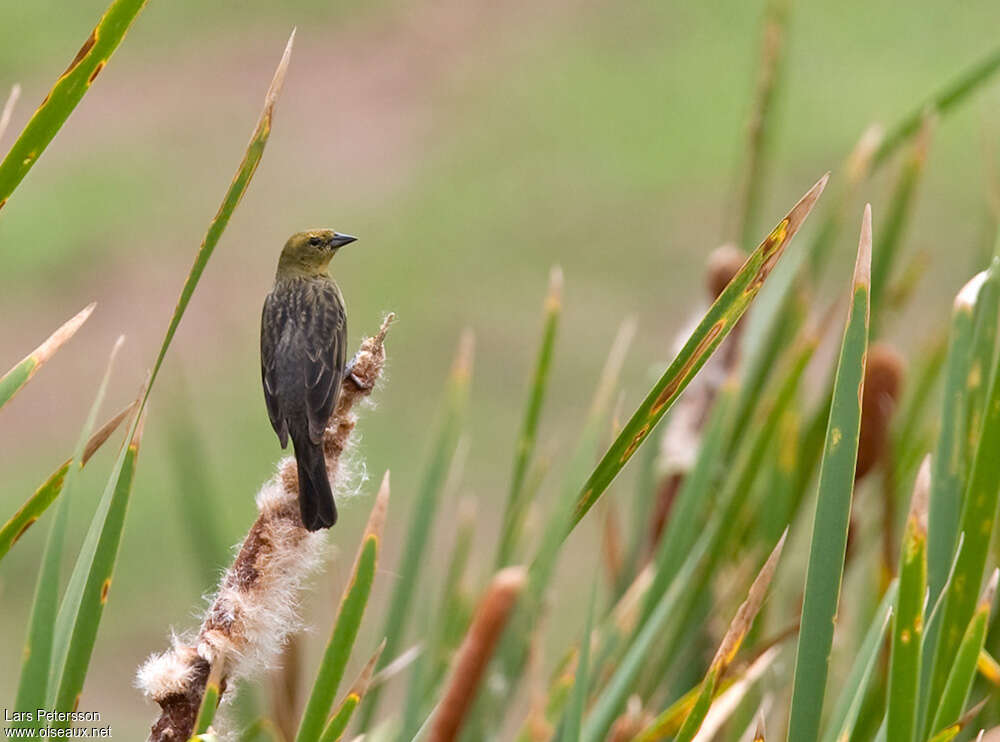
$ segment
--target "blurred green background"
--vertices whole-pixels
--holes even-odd
[[[197,563],[177,493],[191,487],[211,497],[222,542],[236,544],[254,515],[253,495],[281,455],[260,398],[258,356],[259,313],[283,239],[298,229],[328,225],[362,238],[332,265],[348,301],[351,349],[392,309],[400,318],[390,333],[388,378],[361,422],[355,482],[360,497],[346,503],[332,539],[336,556],[307,599],[313,642],[323,641],[377,482],[386,467],[394,473],[389,533],[370,612],[381,612],[392,584],[402,533],[435,422],[442,385],[462,327],[476,330],[477,350],[465,473],[458,493],[477,497],[481,530],[473,566],[489,569],[527,382],[536,349],[548,268],[560,263],[566,275],[565,314],[539,446],[565,461],[617,324],[636,314],[640,330],[623,378],[626,410],[639,401],[651,366],[668,360],[671,340],[702,300],[705,255],[726,239],[759,53],[763,2],[553,1],[398,3],[151,0],[108,67],[0,216],[0,316],[4,317],[0,367],[7,368],[91,299],[100,305],[84,329],[4,411],[0,423],[0,511],[5,519],[72,449],[115,337],[127,335],[106,411],[127,403],[142,384],[195,251],[238,162],[289,30],[298,26],[296,48],[263,164],[196,291],[153,397],[119,567],[81,708],[100,711],[121,738],[141,738],[155,712],[131,686],[135,668],[147,654],[165,647],[169,628],[191,629],[213,571]],[[840,165],[865,126],[891,123],[996,44],[996,3],[850,2],[794,5],[760,236],[826,169],[841,179]],[[1000,118],[1000,89],[995,85],[937,127],[916,214],[903,249],[931,255],[919,300],[889,335],[906,349],[946,322],[950,298],[982,255],[991,220],[987,197]],[[20,81],[24,94],[3,144],[8,146],[103,11],[104,0],[38,0],[0,4],[0,89]],[[10,705],[46,523],[43,519],[11,553],[0,572],[0,706]],[[73,497],[74,545],[82,538],[114,453],[110,446],[87,468]],[[582,559],[564,559],[562,599],[588,595],[595,527],[590,524],[569,545]],[[861,188],[879,220],[896,167]],[[837,281],[850,274],[854,228],[839,243],[828,273]],[[366,656],[383,621],[369,620],[357,656]],[[436,533],[432,559],[442,562],[454,534]],[[543,499],[560,485],[558,467],[547,478]],[[798,240],[815,234],[815,217]],[[455,493],[441,507],[456,509]]]

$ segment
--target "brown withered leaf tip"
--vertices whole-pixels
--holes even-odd
[[[733,659],[761,607],[768,588],[776,570],[787,536],[788,531],[787,527],[755,579],[751,586],[746,599],[739,608],[716,653],[711,666],[722,675]]]
[[[522,566],[506,567],[495,575],[479,604],[476,614],[457,653],[445,692],[434,713],[429,736],[429,742],[453,742],[457,737],[474,699],[483,675],[514,606],[527,581],[527,570]]]
[[[881,144],[884,134],[884,130],[882,126],[876,123],[871,125],[865,129],[848,158],[846,167],[848,178],[851,184],[857,184],[867,176],[870,169],[872,158]]]
[[[91,315],[96,306],[96,302],[92,302],[66,322],[44,341],[31,355],[36,361],[38,366],[50,359],[59,348],[74,336]]]
[[[887,343],[877,342],[870,346],[864,376],[861,417],[855,479],[859,481],[876,467],[884,456],[887,448],[892,417],[901,396],[907,363],[900,353]]]
[[[929,497],[931,486],[931,457],[928,453],[923,460],[919,469],[911,498],[910,509],[910,515],[917,527],[922,533],[926,534],[928,526],[928,517]]]
[[[357,695],[359,699],[363,697],[371,685],[375,672],[375,668],[388,641],[384,637],[373,654],[366,664],[349,690],[349,694]]]
[[[550,272],[548,294],[546,300],[546,311],[550,313],[557,311],[561,308],[564,279],[562,270],[559,265],[554,265]]]
[[[89,460],[109,438],[119,426],[123,420],[131,414],[138,404],[138,400],[135,400],[125,407],[109,420],[97,431],[93,434],[86,444],[81,459],[80,466],[85,465]]]
[[[872,241],[872,221],[871,204],[866,204],[863,214],[857,258],[854,274],[854,287],[862,286],[866,287],[870,286]]]

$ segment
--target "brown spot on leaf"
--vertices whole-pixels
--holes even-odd
[[[93,83],[94,81],[103,69],[106,63],[106,60],[101,60],[97,65],[91,74],[88,79],[88,85]]]
[[[620,460],[623,464],[633,455],[635,451],[642,442],[648,433],[651,425],[647,423],[638,431],[622,455]]]
[[[6,198],[2,200],[0,200],[0,209],[2,209],[5,204],[6,204],[7,200]]]
[[[17,542],[28,529],[32,525],[37,521],[37,517],[32,517],[25,523],[15,536],[12,542],[11,541],[12,545]]]
[[[713,342],[727,325],[727,318],[722,318],[711,327],[685,364],[664,388],[658,396],[650,412],[651,417],[657,415],[672,398],[682,383],[699,360],[707,351]]]
[[[65,77],[73,71],[82,61],[96,44],[98,36],[96,27],[91,33],[87,40],[83,44],[75,57],[61,76],[61,78]]]
[[[111,584],[111,578],[106,578],[102,585],[100,599],[102,604],[106,604]]]

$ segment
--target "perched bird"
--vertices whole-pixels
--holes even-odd
[[[311,531],[330,527],[336,522],[337,514],[328,476],[322,442],[324,431],[336,406],[345,369],[346,317],[342,293],[327,271],[331,259],[339,249],[357,239],[326,228],[294,234],[286,243],[279,258],[274,285],[264,302],[261,325],[261,367],[265,399],[269,418],[283,449],[291,437],[297,463],[300,513],[304,527]]]

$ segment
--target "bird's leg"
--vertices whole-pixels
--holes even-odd
[[[346,365],[344,373],[346,378],[349,378],[358,389],[362,391],[370,391],[374,386],[374,381],[357,374],[354,372],[357,356],[354,356]]]

